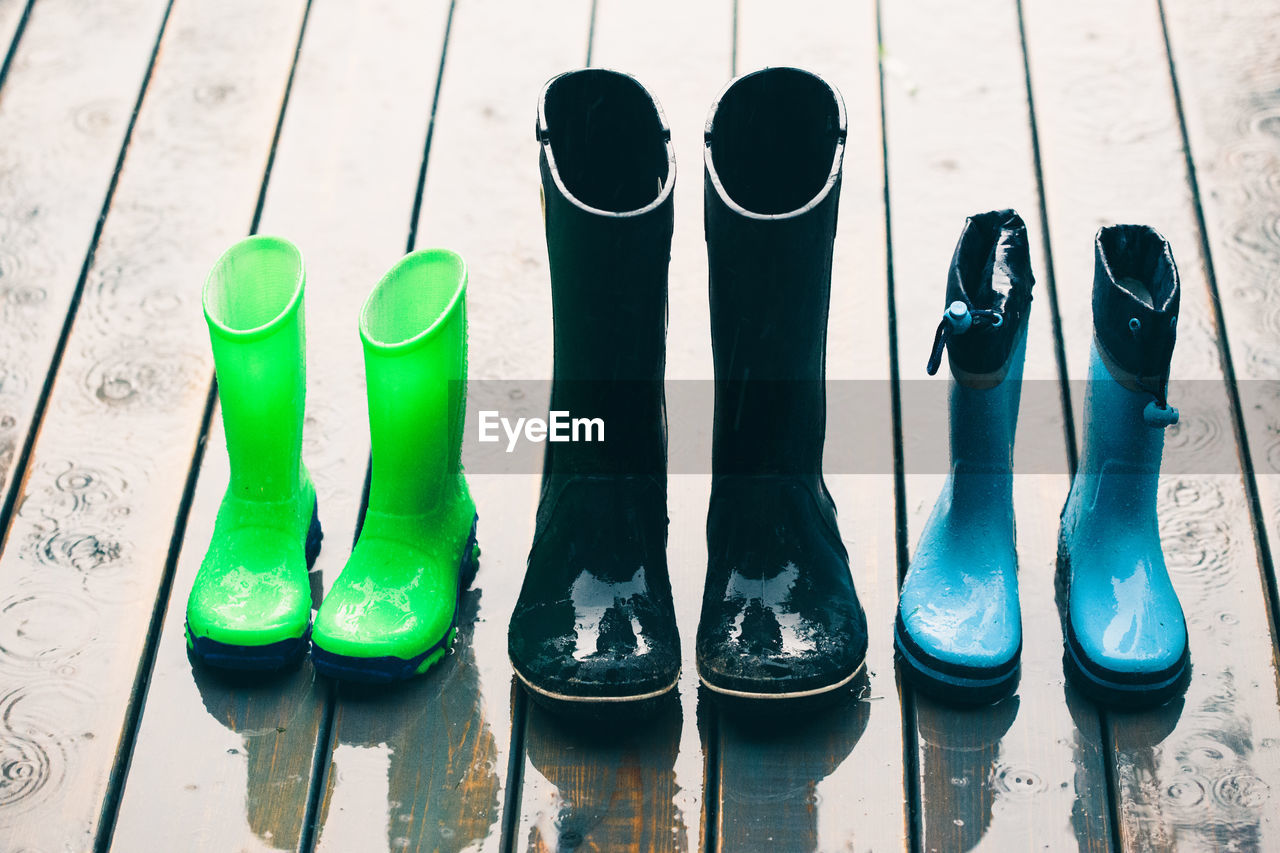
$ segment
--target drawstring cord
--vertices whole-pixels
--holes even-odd
[[[945,311],[936,331],[931,352],[926,369],[929,376],[935,375],[939,368],[943,351],[952,336],[963,334],[976,327],[998,328],[1003,322],[1003,317],[999,312],[980,309],[971,309],[963,300],[956,300],[951,303]]]
[[[1167,398],[1167,383],[1162,383],[1155,389],[1142,385],[1143,390],[1151,394],[1154,399],[1145,406],[1143,412],[1143,417],[1146,424],[1151,427],[1161,429],[1177,424],[1179,420],[1179,413],[1177,409],[1169,404]],[[1136,316],[1129,320],[1128,327],[1135,338],[1139,337],[1142,327],[1141,322]]]
[[[940,366],[943,351],[951,337],[964,334],[973,328],[982,327],[998,328],[1003,322],[1003,316],[998,312],[980,309],[971,309],[963,300],[956,300],[950,304],[944,313],[935,333],[932,349],[926,369],[929,376],[935,375]],[[1162,383],[1159,388],[1153,389],[1144,385],[1143,390],[1151,394],[1154,399],[1146,405],[1143,412],[1144,421],[1151,427],[1163,429],[1179,423],[1179,411],[1169,404],[1167,398],[1167,383]],[[1141,333],[1141,321],[1136,317],[1130,319],[1128,326],[1135,338]]]

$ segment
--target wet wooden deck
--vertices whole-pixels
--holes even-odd
[[[1238,389],[1280,376],[1280,7],[1241,0],[870,2],[515,0],[0,0],[0,849],[16,851],[793,850],[1280,850],[1280,748],[1275,563],[1280,541],[1280,420]],[[892,412],[894,381],[921,378],[948,258],[965,214],[1012,204],[1029,220],[1039,283],[1026,375],[1055,384],[1085,377],[1093,232],[1104,221],[1149,221],[1172,240],[1184,277],[1183,319],[1173,373],[1223,388],[1221,416],[1179,425],[1170,443],[1230,449],[1228,470],[1163,478],[1161,534],[1191,628],[1194,676],[1184,700],[1143,715],[1103,712],[1064,686],[1052,583],[1056,524],[1079,441],[1079,398],[1020,430],[1048,436],[1061,473],[1019,476],[1017,504],[1025,635],[1024,672],[1018,696],[984,711],[951,711],[901,690],[891,659],[895,586],[940,480],[911,471],[913,426],[891,421],[867,433],[898,472],[830,477],[872,629],[869,685],[845,705],[782,729],[723,718],[699,696],[690,654],[677,706],[648,726],[607,734],[564,725],[532,706],[513,684],[504,637],[534,524],[536,476],[473,476],[485,556],[456,653],[428,677],[386,695],[352,695],[300,671],[244,684],[193,671],[184,653],[181,614],[227,475],[198,286],[220,249],[253,230],[289,235],[307,255],[311,377],[305,453],[317,479],[327,540],[318,567],[331,582],[353,536],[368,461],[356,311],[369,287],[409,246],[450,245],[470,260],[471,378],[546,378],[551,370],[551,315],[532,130],[537,89],[553,73],[588,62],[632,71],[660,98],[673,128],[679,166],[670,309],[669,377],[711,376],[701,204],[701,129],[710,100],[734,71],[791,62],[825,73],[845,94],[850,127],[830,334],[831,376],[871,380]],[[670,556],[685,647],[691,651],[701,593],[708,476],[672,478]]]

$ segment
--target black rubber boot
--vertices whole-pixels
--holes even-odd
[[[544,211],[553,295],[555,358],[551,410],[604,421],[604,442],[548,442],[536,529],[524,583],[510,624],[509,653],[516,673],[535,699],[561,710],[623,704],[632,707],[663,696],[675,687],[680,670],[680,649],[666,561],[666,430],[663,388],[668,270],[673,222],[674,155],[662,110],[637,80],[616,72],[593,69],[566,73],[551,80],[541,94],[538,119]]]
[[[793,68],[771,68],[736,79],[720,94],[705,129],[705,221],[710,273],[711,324],[716,386],[713,444],[713,484],[707,523],[708,569],[697,642],[697,665],[702,682],[714,693],[746,700],[818,696],[851,683],[864,664],[867,645],[866,619],[852,584],[847,553],[838,533],[835,507],[821,476],[825,425],[825,347],[833,249],[846,125],[841,97],[821,77]]]

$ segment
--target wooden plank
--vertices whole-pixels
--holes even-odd
[[[587,725],[562,719],[531,703],[526,719],[525,798],[521,805],[521,827],[516,849],[538,850],[663,851],[695,849],[700,816],[702,765],[697,729],[674,702],[652,719],[627,727]],[[681,781],[689,781],[694,787],[684,789],[677,780],[677,764]],[[681,748],[692,739],[693,751]]]
[[[168,5],[167,0],[121,0],[109,9],[68,0],[46,0],[32,10],[0,90],[0,291],[5,309],[0,312],[0,525],[6,525],[19,488],[20,466],[62,332],[119,158]],[[5,49],[21,18],[23,4],[8,0],[0,5],[0,42]],[[5,620],[13,623],[28,604],[7,600],[0,608],[17,608]]]
[[[304,457],[317,484],[325,541],[312,576],[331,583],[346,562],[360,508],[369,445],[363,395],[363,360],[355,320],[366,293],[403,251],[412,215],[439,64],[449,7],[446,1],[377,0],[356,5],[348,0],[313,0],[268,186],[259,230],[288,237],[299,245],[307,261],[308,399]],[[215,411],[193,502],[115,834],[116,849],[255,850],[299,848],[329,692],[314,682],[310,662],[285,676],[256,679],[229,678],[189,665],[184,640],[185,597],[203,557],[228,476],[224,435]]]
[[[1236,379],[1248,455],[1257,505],[1259,545],[1268,575],[1273,629],[1280,620],[1280,591],[1277,587],[1277,565],[1280,561],[1280,398],[1275,381],[1280,377],[1280,349],[1277,345],[1280,242],[1275,213],[1280,194],[1280,157],[1276,143],[1280,59],[1273,48],[1280,33],[1280,10],[1266,3],[1243,4],[1164,2],[1167,41],[1180,90],[1186,137],[1199,191],[1197,199],[1203,237],[1211,253],[1210,280],[1219,299],[1220,320],[1232,354],[1228,368]]]
[[[738,4],[736,55],[740,74],[767,65],[793,64],[822,74],[843,93],[849,127],[834,268],[828,343],[827,481],[839,512],[841,534],[849,548],[856,585],[871,627],[868,661],[869,682],[854,699],[798,723],[750,722],[731,717],[720,720],[717,848],[727,851],[775,848],[789,850],[903,850],[907,848],[902,709],[894,671],[891,627],[896,609],[898,572],[894,504],[893,452],[888,325],[885,321],[888,292],[877,35],[874,3],[808,2],[801,17],[793,9],[759,0]],[[869,457],[885,460],[878,469],[864,470],[859,460]]]
[[[1117,781],[1120,839],[1127,849],[1271,849],[1280,843],[1280,823],[1270,791],[1280,790],[1280,714],[1266,598],[1226,392],[1216,321],[1185,160],[1158,9],[1155,4],[1116,6],[1091,0],[1067,10],[1037,3],[1025,6],[1028,52],[1037,111],[1046,200],[1061,289],[1059,298],[1069,374],[1073,380],[1087,378],[1091,331],[1092,236],[1100,223],[1137,222],[1153,224],[1171,241],[1180,268],[1183,294],[1173,366],[1173,404],[1186,395],[1183,421],[1169,432],[1159,505],[1163,548],[1189,624],[1193,677],[1184,701],[1147,714],[1106,714]],[[1202,468],[1205,458],[1222,467]]]
[[[23,611],[9,614],[0,667],[6,766],[20,769],[0,811],[0,833],[12,847],[84,850],[92,845],[164,575],[173,528],[203,416],[211,367],[198,305],[199,283],[220,249],[245,231],[254,213],[295,48],[304,4],[234,0],[211,5],[180,0],[175,7],[67,343],[0,564],[0,600]],[[110,10],[94,13],[77,4],[77,12],[120,38]],[[31,143],[46,145],[66,132],[61,128],[33,136]],[[54,210],[61,197],[52,194],[38,201]],[[27,35],[42,30],[39,8]],[[82,42],[66,61],[78,62],[85,48]],[[41,44],[35,38],[22,44],[20,54]],[[76,168],[58,159],[46,168]]]
[[[428,675],[387,696],[338,695],[332,745],[316,834],[320,850],[495,850],[501,845],[503,822],[499,820],[511,769],[518,770],[523,757],[510,755],[513,692],[505,637],[532,535],[538,483],[537,476],[468,473],[480,517],[478,534],[482,555],[478,581],[464,598],[464,617],[454,653]],[[532,128],[537,94],[544,79],[581,62],[588,42],[589,2],[474,4],[461,0],[454,9],[417,238],[418,246],[447,246],[461,252],[469,263],[469,369],[473,395],[483,380],[549,375],[551,359],[551,311]]]
[[[1219,300],[1220,318],[1232,355],[1228,368],[1236,381],[1251,471],[1258,519],[1258,536],[1270,594],[1273,636],[1280,636],[1280,589],[1277,585],[1277,566],[1280,560],[1280,397],[1275,381],[1280,377],[1280,350],[1276,338],[1280,241],[1275,212],[1280,195],[1280,156],[1276,143],[1280,59],[1273,48],[1280,33],[1280,10],[1265,3],[1244,4],[1163,2],[1168,47],[1181,95],[1185,138],[1194,170],[1203,238],[1211,254],[1210,279]]]
[[[708,445],[697,474],[684,470],[668,479],[668,562],[681,639],[685,651],[679,688],[679,702],[664,709],[657,719],[633,727],[622,737],[615,726],[600,732],[560,723],[537,709],[528,715],[521,821],[515,849],[546,850],[579,848],[587,850],[682,851],[697,849],[703,808],[704,756],[697,723],[698,682],[693,653],[706,562],[705,521],[710,486]],[[596,2],[591,64],[632,73],[656,97],[666,115],[676,153],[675,218],[669,273],[669,321],[667,337],[667,378],[677,380],[670,388],[669,445],[671,459],[690,458],[685,448],[700,441],[698,430],[709,423],[711,396],[703,394],[704,412],[691,412],[689,387],[710,389],[711,363],[707,293],[707,266],[702,217],[702,132],[709,104],[731,73],[732,5],[727,2],[692,5],[674,0],[644,3]]]
[[[940,489],[944,467],[912,461],[937,458],[935,450],[946,446],[945,394],[926,389],[924,365],[941,305],[949,259],[966,214],[999,207],[1014,206],[1028,223],[1038,284],[1030,324],[1016,466],[1015,489],[1024,637],[1021,684],[1017,696],[981,711],[958,711],[921,699],[918,704],[921,845],[924,850],[969,849],[982,841],[993,849],[1070,848],[1107,849],[1111,837],[1098,715],[1063,686],[1061,636],[1053,592],[1058,516],[1068,488],[1061,412],[1042,401],[1054,399],[1057,374],[1044,255],[1016,6],[1006,0],[981,1],[958,16],[948,4],[932,1],[912,4],[882,4],[893,271],[898,323],[898,356],[903,384],[903,426],[909,544],[912,549]]]
[[[6,70],[5,61],[16,49],[15,39],[20,37],[24,20],[35,0],[0,0],[0,83],[2,85]]]

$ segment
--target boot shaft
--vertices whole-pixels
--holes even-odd
[[[1101,228],[1095,237],[1095,271],[1092,300],[1095,344],[1099,353],[1115,378],[1125,386],[1151,395],[1159,406],[1167,408],[1167,387],[1180,307],[1180,281],[1169,243],[1155,229],[1141,225],[1117,225]]]
[[[846,127],[844,105],[838,93],[820,77],[794,68],[769,68],[731,81],[713,106],[706,126],[704,154],[704,209],[710,285],[711,329],[716,385],[713,455],[713,473],[820,475],[825,426],[825,349],[832,265]]]
[[[999,382],[1015,361],[1021,366],[1021,356],[1014,360],[1014,352],[1025,334],[1034,284],[1026,225],[1015,210],[1006,209],[986,212],[967,218],[949,266],[943,320],[938,329],[928,371],[932,375],[936,369],[942,346],[946,346],[951,374],[968,384],[984,386]]]
[[[1012,511],[1013,458],[1020,402],[1027,332],[1025,326],[1015,341],[999,381],[982,382],[952,377],[949,390],[950,442],[952,513],[960,515],[970,512],[981,514],[993,511],[993,498]]]
[[[1164,439],[1164,429],[1148,424],[1143,414],[1151,401],[1151,394],[1126,387],[1114,377],[1095,341],[1091,349],[1089,379],[1085,400],[1084,447],[1077,478],[1086,504],[1093,507],[1100,499],[1113,510],[1124,508],[1126,517],[1138,512],[1154,515]]]
[[[300,485],[302,429],[305,400],[304,264],[299,250],[286,240],[256,235],[234,245],[221,256],[206,279],[202,299],[213,352],[224,428],[230,462],[230,493],[240,498],[264,501],[285,501],[295,496]]]
[[[1147,226],[1123,225],[1101,228],[1095,241],[1095,277],[1093,287],[1093,338],[1085,412],[1084,447],[1073,495],[1089,507],[1101,507],[1110,513],[1134,519],[1135,513],[1154,524],[1158,478],[1164,442],[1164,428],[1177,421],[1177,412],[1167,403],[1167,388],[1180,304],[1180,283],[1170,247],[1160,234]]]
[[[665,416],[663,391],[668,275],[673,219],[674,154],[663,112],[647,91],[630,76],[598,68],[560,74],[546,85],[539,102],[538,126],[544,219],[551,275],[554,331],[553,411],[569,411],[573,417],[601,418],[605,424],[605,443],[547,444],[547,473],[616,474],[662,474],[665,470]]]
[[[467,270],[462,257],[447,250],[435,249],[410,253],[386,274],[367,299],[360,314],[360,328],[365,360],[372,455],[369,510],[395,515],[421,514],[430,511],[453,489],[461,475],[461,447],[465,415],[467,356],[466,292]]]
[[[950,449],[954,512],[984,511],[995,494],[1004,504],[1011,504],[1013,460],[1031,297],[1034,283],[1025,224],[1014,210],[996,210],[968,217],[949,266],[945,309],[929,365],[934,369],[945,345],[952,377],[950,388]]]

